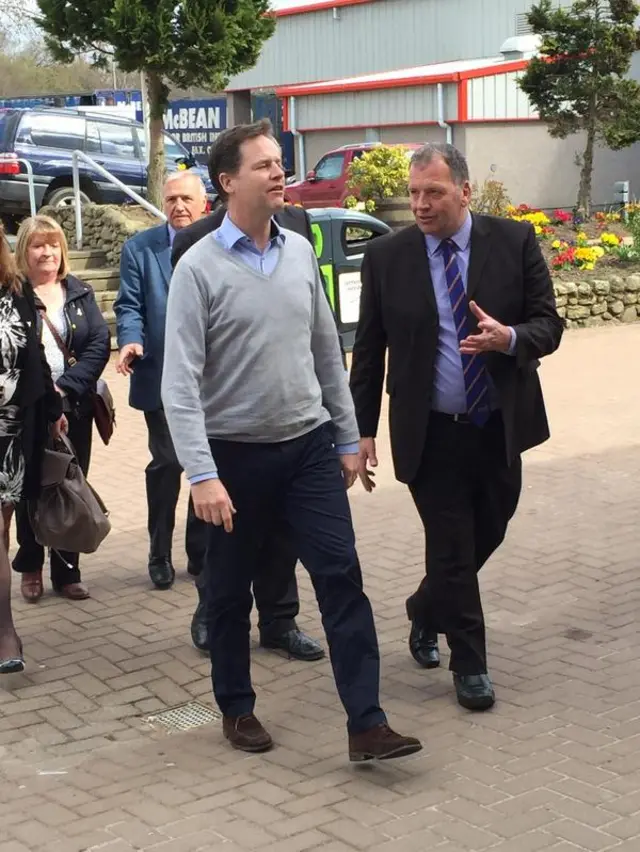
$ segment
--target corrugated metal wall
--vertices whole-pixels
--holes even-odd
[[[468,84],[468,120],[524,119],[537,117],[537,113],[532,107],[527,97],[518,86],[516,72],[479,78],[470,80]]]
[[[300,130],[336,127],[355,127],[405,124],[437,121],[437,94],[435,86],[416,86],[383,90],[369,90],[339,94],[300,97],[296,99],[297,123]],[[444,85],[445,118],[452,119],[457,118],[457,90],[455,85]]]
[[[315,167],[320,158],[330,151],[343,145],[364,141],[364,133],[356,130],[324,130],[304,134],[306,168],[310,169]],[[383,128],[380,132],[380,141],[386,144],[437,142],[445,142],[445,131],[435,125],[423,126]]]
[[[378,0],[372,3],[336,9],[336,19],[331,9],[305,14],[279,17],[275,34],[265,46],[256,67],[233,78],[228,86],[232,89],[255,88],[331,79],[453,60],[497,55],[504,39],[515,35],[523,14],[530,9],[533,0]]]

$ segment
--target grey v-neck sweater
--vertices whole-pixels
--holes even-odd
[[[168,298],[162,398],[177,456],[188,478],[216,471],[207,438],[256,443],[276,443],[300,437],[331,419],[336,427],[336,444],[354,443],[359,438],[353,403],[341,357],[336,328],[322,285],[313,249],[305,238],[287,229],[276,268],[270,277],[254,270],[220,245],[211,233],[196,244],[180,259],[173,274]]]

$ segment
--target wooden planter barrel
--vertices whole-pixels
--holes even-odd
[[[377,202],[374,215],[394,230],[399,230],[410,225],[414,224],[415,221],[410,209],[410,202],[408,197],[394,197]]]

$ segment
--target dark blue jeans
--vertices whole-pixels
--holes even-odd
[[[250,614],[252,606],[251,584],[258,567],[258,554],[268,530],[276,523],[289,526],[297,553],[311,577],[322,616],[338,693],[347,713],[349,731],[360,733],[386,720],[379,704],[379,653],[371,606],[363,590],[349,505],[329,425],[319,427],[301,438],[277,444],[254,444],[212,440],[210,445],[221,478],[236,508],[233,533],[227,534],[222,527],[209,526],[210,541],[207,574],[208,623],[214,696],[223,714],[234,717],[254,712],[255,696],[250,679]]]

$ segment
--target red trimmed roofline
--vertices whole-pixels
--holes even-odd
[[[462,81],[518,71],[527,67],[529,60],[518,60],[510,62],[506,62],[480,68],[431,76],[419,75],[411,77],[358,81],[356,78],[343,85],[334,80],[329,80],[319,84],[296,84],[285,86],[275,87],[275,92],[278,97],[320,95],[359,91],[388,89],[430,85],[441,83],[457,83]]]
[[[268,14],[275,17],[284,17],[321,11],[337,7],[343,7],[361,5],[367,3],[374,2],[374,0],[314,0],[310,0],[310,2],[302,6],[285,9],[271,10]]]
[[[300,96],[321,95],[348,92],[397,88],[434,84],[439,82],[444,83],[455,83],[461,78],[458,72],[430,77],[419,76],[407,78],[372,80],[361,82],[355,80],[346,84],[342,84],[331,81],[319,84],[304,84],[276,87],[275,92],[278,97]]]
[[[497,75],[497,74],[510,73],[525,69],[529,65],[529,60],[515,60],[510,62],[506,62],[487,67],[462,71],[459,74],[461,80],[465,80]]]

